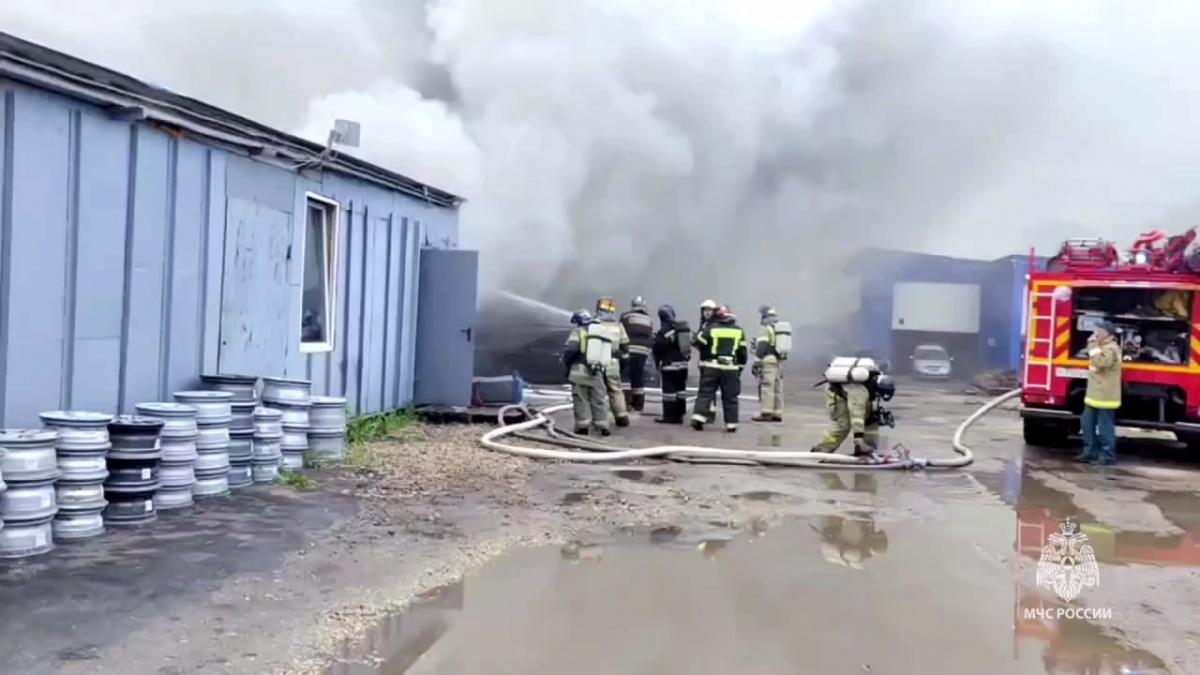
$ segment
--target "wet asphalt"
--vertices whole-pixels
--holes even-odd
[[[981,423],[969,437],[979,456],[970,470],[922,473],[797,470],[653,463],[616,470],[605,466],[546,465],[539,489],[553,514],[568,522],[585,514],[669,502],[675,505],[651,526],[594,528],[567,543],[514,550],[459,581],[431,590],[404,613],[386,616],[358,643],[347,643],[328,675],[616,674],[953,673],[1200,673],[1200,464],[1168,440],[1141,437],[1123,440],[1117,469],[1075,465],[1066,451],[1024,447],[1015,411],[1003,409]],[[229,582],[266,585],[299,549],[322,574],[306,576],[312,596],[334,605],[343,586],[382,579],[350,579],[310,543],[355,517],[355,499],[344,493],[296,495],[277,487],[207,504],[184,516],[164,516],[154,529],[119,533],[21,563],[0,563],[0,673],[265,674],[276,671],[244,664],[280,645],[246,640],[244,608],[212,606],[215,589]],[[808,447],[825,420],[817,394],[797,388],[784,425],[746,425],[735,435],[654,425],[645,415],[623,434],[632,445],[694,443],[763,449]],[[946,455],[953,427],[982,400],[947,386],[908,391],[893,402],[899,425],[882,438],[884,448],[900,443],[918,455]],[[1085,533],[1098,561],[1099,581],[1069,605],[1036,584],[1036,567],[1049,535],[1068,517]],[[184,624],[194,659],[138,659],[130,636]],[[187,616],[201,606],[213,634],[197,634]],[[728,498],[734,511],[718,511],[704,500],[713,494]],[[258,607],[258,620],[292,620]]]
[[[981,423],[971,437],[980,457],[969,472],[815,471],[789,474],[776,487],[733,494],[741,500],[781,504],[818,495],[827,514],[795,517],[732,534],[718,521],[703,521],[513,552],[481,572],[443,589],[403,614],[388,617],[328,675],[392,675],[677,673],[691,675],[817,673],[1137,674],[1195,672],[1186,654],[1200,650],[1200,627],[1193,622],[1200,599],[1200,501],[1195,466],[1175,443],[1156,437],[1123,440],[1124,463],[1114,470],[1070,462],[1071,450],[1026,449],[1015,435],[1016,414],[1012,407]],[[902,424],[882,436],[884,449],[900,443],[919,455],[947,454],[948,431],[982,399],[952,387],[928,385],[893,402]],[[812,394],[801,391],[786,425],[746,425],[735,435],[637,423],[637,445],[702,443],[745,448],[803,448],[822,418]],[[1069,604],[1038,584],[1036,567],[1051,534],[1068,520],[1083,530],[1098,561],[1100,583]],[[743,468],[671,466],[672,479],[659,481],[660,467],[616,470],[617,477],[642,485],[671,483],[676,490],[731,490],[742,481],[720,476]],[[589,494],[571,491],[563,503],[587,502]],[[383,664],[355,662],[369,653]]]

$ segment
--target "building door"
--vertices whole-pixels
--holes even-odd
[[[276,377],[284,375],[291,328],[289,317],[291,295],[287,275],[292,234],[289,214],[249,200],[234,198],[227,201],[225,254],[221,302],[220,346],[218,354],[218,369],[223,373]]]
[[[422,405],[470,406],[474,365],[474,334],[477,317],[478,251],[425,248],[421,250],[419,275],[414,395],[414,403]]]

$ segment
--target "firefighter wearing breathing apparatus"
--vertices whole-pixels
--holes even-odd
[[[564,346],[563,361],[568,369],[568,377],[571,387],[575,433],[586,435],[593,428],[603,437],[611,434],[608,421],[609,412],[604,373],[612,359],[613,347],[610,331],[595,320],[585,308],[572,314],[571,321],[574,326]]]
[[[783,397],[781,363],[787,359],[791,348],[791,330],[790,323],[779,320],[775,309],[766,304],[759,308],[761,330],[754,347],[755,361],[750,372],[759,380],[760,414],[750,419],[756,422],[782,422],[783,406]]]
[[[654,364],[660,375],[663,411],[661,417],[654,420],[659,423],[674,424],[683,424],[686,411],[686,389],[691,346],[691,330],[688,322],[677,318],[674,308],[669,305],[663,305],[657,310],[661,326],[653,338],[652,353]]]
[[[618,427],[627,427],[630,423],[628,410],[621,388],[621,374],[622,362],[628,359],[630,350],[630,340],[618,317],[616,302],[610,297],[601,297],[597,302],[595,319],[609,334],[612,346],[612,357],[603,375],[613,419]]]
[[[718,308],[718,304],[711,299],[707,299],[700,304],[700,317],[697,331],[697,335],[712,323],[714,313]],[[715,424],[716,418],[717,402],[714,398],[706,415],[706,424]]]
[[[691,420],[692,427],[698,431],[704,428],[719,390],[726,431],[733,432],[738,429],[738,399],[741,389],[740,375],[748,360],[748,349],[744,331],[736,322],[736,318],[728,308],[720,307],[713,313],[711,322],[695,336],[692,344],[700,351],[700,382]]]
[[[821,384],[826,384],[826,404],[831,423],[820,442],[812,448],[813,452],[834,453],[849,436],[853,436],[854,456],[864,458],[873,457],[879,426],[895,426],[892,413],[882,407],[881,402],[890,400],[896,391],[891,377],[883,374],[873,359],[853,357],[835,357],[826,370]]]
[[[654,340],[654,327],[642,297],[638,296],[631,301],[631,308],[620,315],[620,322],[629,339],[629,357],[622,362],[621,383],[627,408],[636,412],[642,412],[645,404],[645,370],[647,361],[651,353]]]

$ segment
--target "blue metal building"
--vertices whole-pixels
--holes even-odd
[[[478,253],[457,249],[459,198],[349,156],[322,156],[322,147],[134,79],[0,33],[0,423],[7,426],[36,424],[38,412],[60,408],[129,412],[137,402],[168,400],[172,391],[196,386],[199,374],[222,372],[312,379],[314,392],[345,396],[358,412],[392,409],[410,403],[467,404],[471,392]]]
[[[895,363],[902,373],[913,350],[918,344],[941,344],[955,358],[958,372],[969,373],[987,369],[1017,369],[1020,364],[1024,316],[1026,275],[1029,271],[1029,256],[1011,256],[992,261],[959,259],[943,256],[888,250],[868,250],[853,262],[853,269],[860,272],[859,347],[879,354]]]

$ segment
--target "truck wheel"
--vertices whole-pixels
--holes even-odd
[[[1070,433],[1069,425],[1060,423],[1026,419],[1023,422],[1023,434],[1024,442],[1028,445],[1044,447],[1061,447],[1067,444]]]

